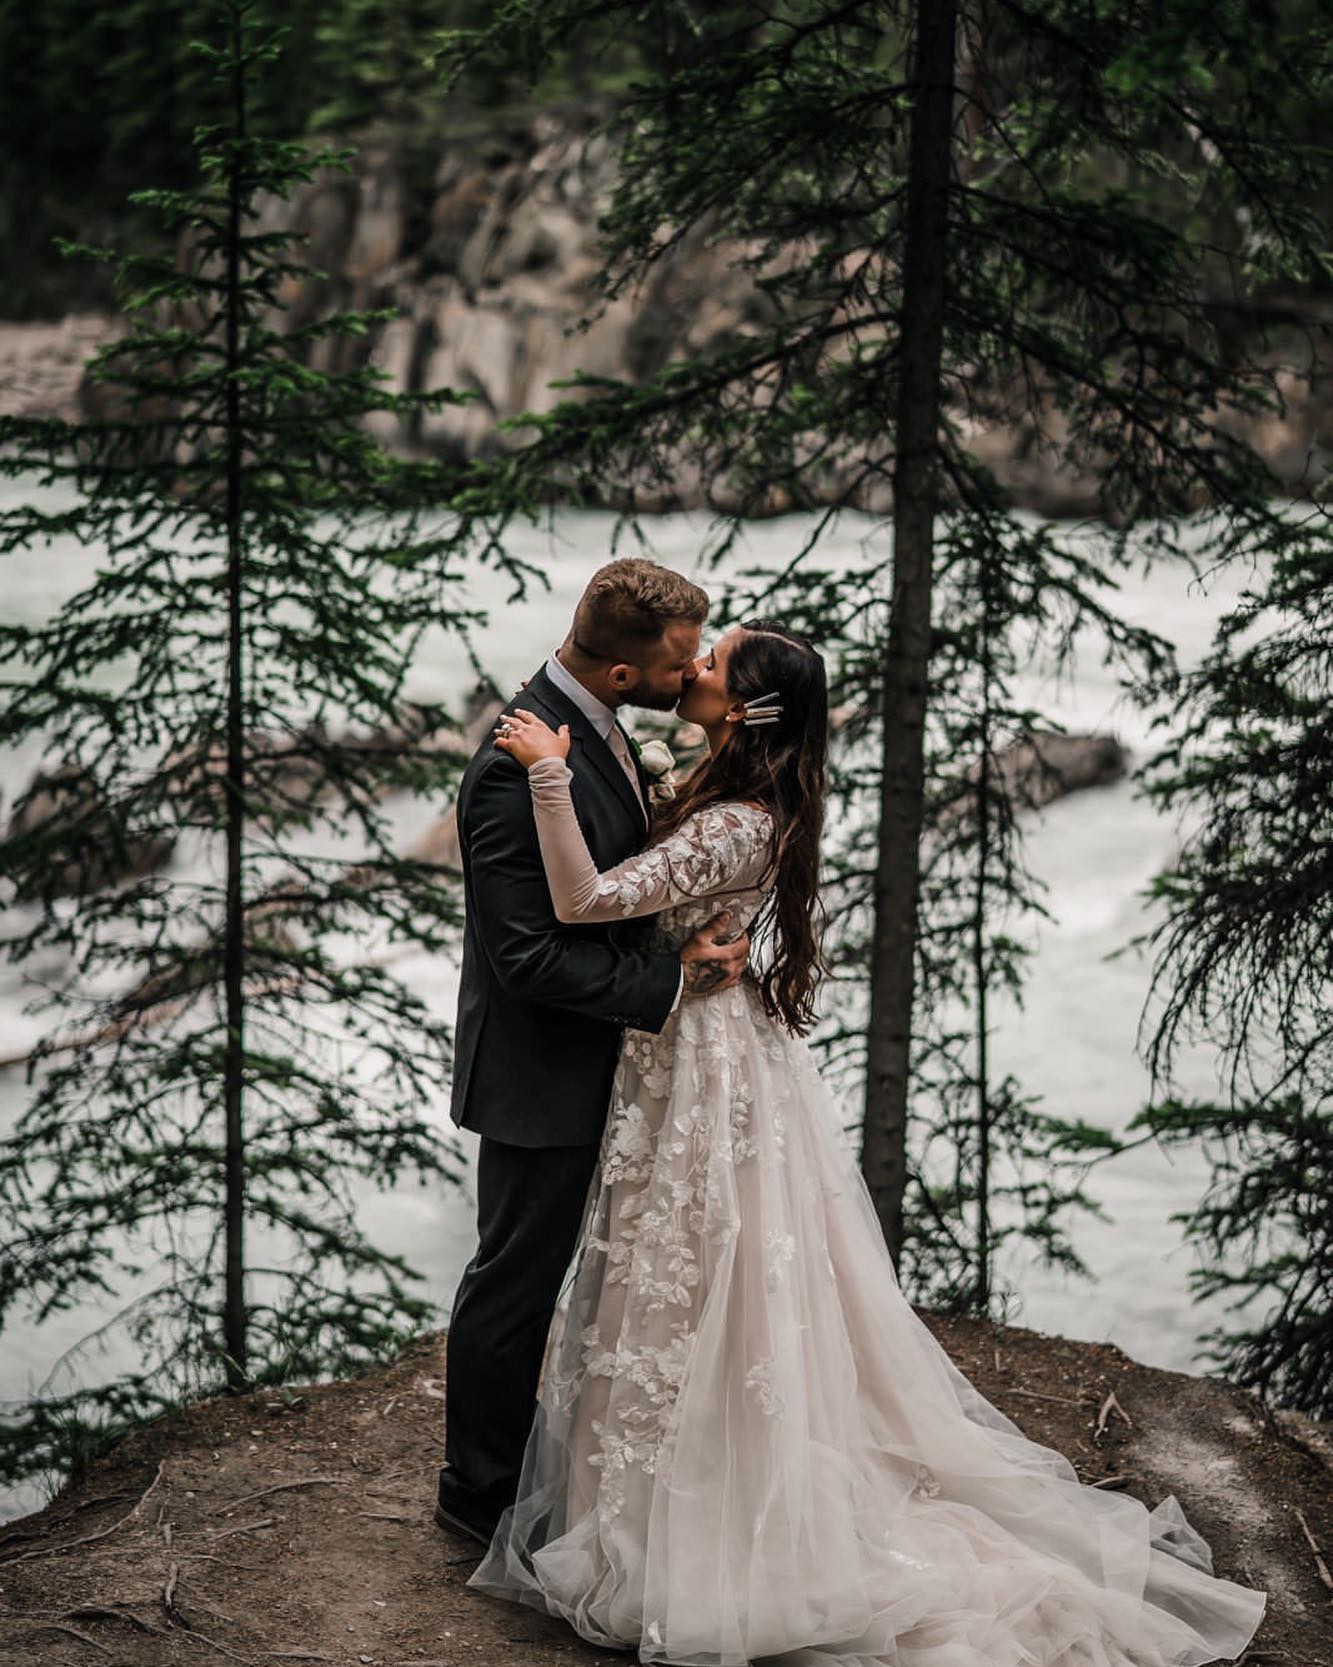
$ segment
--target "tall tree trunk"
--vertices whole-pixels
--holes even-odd
[[[992,638],[991,577],[988,551],[980,551],[979,574],[982,602],[981,664],[982,679],[981,743],[977,796],[978,824],[972,938],[976,1025],[977,1155],[977,1271],[973,1302],[978,1312],[989,1312],[991,1287],[989,1190],[991,1183],[991,1110],[989,1092],[989,1007],[985,957],[987,910],[987,884],[991,837],[992,669]]]
[[[228,1387],[239,1388],[247,1383],[247,1318],[244,1287],[244,1154],[242,1112],[244,1057],[243,1019],[244,929],[242,875],[245,781],[241,592],[242,570],[242,444],[239,373],[240,343],[240,256],[243,150],[246,127],[246,94],[240,11],[233,5],[231,23],[236,61],[233,78],[234,144],[228,178],[229,203],[226,295],[226,357],[228,376],[225,399],[228,644],[227,675],[226,858],[224,973],[226,1033],[224,1065],[225,1164],[225,1254],[223,1326]]]
[[[891,1253],[897,1259],[901,1251],[906,1162],[906,1129],[919,884],[919,843],[923,817],[924,731],[931,620],[933,534],[939,491],[938,447],[957,0],[917,0],[913,111],[910,131],[894,496],[894,569],[889,630],[882,686],[881,810],[875,883],[866,1091],[861,1166]]]

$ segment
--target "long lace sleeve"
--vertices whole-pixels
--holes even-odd
[[[689,817],[666,838],[610,869],[598,873],[578,823],[570,794],[571,770],[562,758],[549,757],[536,760],[527,770],[541,852],[557,918],[564,923],[604,922],[657,913],[687,899],[744,889],[758,884],[769,863],[772,824],[768,812],[743,803],[714,804]]]

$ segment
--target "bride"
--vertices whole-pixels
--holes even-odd
[[[1132,1497],[1082,1485],[1064,1456],[1027,1438],[962,1375],[902,1294],[866,1187],[841,1140],[836,1113],[802,1037],[812,1021],[818,950],[814,920],[828,735],[824,663],[810,644],[769,620],[731,628],[697,666],[677,712],[706,731],[711,757],[659,817],[647,849],[603,874],[591,862],[569,793],[568,737],[521,710],[495,741],[526,767],[555,913],[569,924],[650,916],[660,945],[676,945],[723,908],[771,942],[765,970],[717,996],[684,998],[659,1035],[628,1030],[568,1288],[554,1321],[518,1491],[468,1586],[562,1617],[589,1642],[689,1667],[1187,1667],[1238,1657],[1260,1623],[1267,1595],[1211,1574],[1211,1552],[1170,1494],[1151,1510]]]

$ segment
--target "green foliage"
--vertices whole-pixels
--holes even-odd
[[[1291,516],[1288,531],[1222,625],[1204,663],[1172,683],[1175,732],[1148,763],[1144,790],[1165,808],[1189,814],[1191,827],[1173,864],[1153,882],[1163,918],[1144,940],[1156,950],[1152,1002],[1145,1012],[1155,1097],[1134,1121],[1167,1141],[1201,1140],[1213,1158],[1208,1196],[1181,1217],[1201,1257],[1194,1284],[1204,1294],[1229,1293],[1241,1318],[1208,1333],[1209,1354],[1232,1378],[1321,1418],[1333,1414],[1333,1005],[1333,711],[1333,550],[1310,539],[1311,526],[1327,536],[1328,510],[1320,505]],[[1201,1041],[1217,1049],[1226,1073],[1222,1103],[1197,1103],[1171,1092],[1180,1052]]]
[[[152,217],[126,210],[125,195],[148,180],[171,189],[190,185],[195,164],[192,136],[196,127],[226,118],[226,96],[207,61],[190,47],[215,26],[212,0],[133,0],[113,8],[78,0],[56,0],[38,7],[0,0],[0,224],[5,248],[0,285],[0,312],[7,317],[57,313],[69,305],[110,304],[109,268],[102,274],[60,268],[52,238],[152,240],[160,224]],[[292,50],[272,69],[260,94],[270,105],[256,114],[261,123],[277,117],[291,131],[291,116],[309,108],[308,81],[301,66],[316,10],[302,5],[291,8]]]
[[[408,789],[445,805],[459,758],[443,741],[450,714],[404,700],[404,680],[424,633],[446,631],[466,657],[472,614],[459,598],[465,554],[443,467],[387,456],[366,430],[370,414],[438,408],[454,394],[390,395],[376,370],[316,371],[307,360],[312,343],[368,330],[380,315],[336,315],[284,332],[283,307],[312,274],[258,210],[346,156],[254,136],[252,88],[281,62],[276,39],[253,28],[249,0],[221,0],[198,54],[228,96],[230,120],[195,134],[198,186],[139,194],[179,244],[177,256],[125,255],[113,267],[127,327],[92,366],[102,416],[78,424],[0,420],[0,473],[40,482],[34,500],[0,514],[0,553],[98,549],[97,569],[48,622],[0,626],[5,685],[0,744],[41,743],[56,770],[18,803],[0,847],[7,887],[6,956],[61,1018],[29,1056],[32,1101],[0,1151],[0,1324],[23,1301],[40,1320],[148,1272],[153,1282],[121,1315],[143,1364],[122,1381],[19,1409],[0,1424],[0,1475],[12,1478],[66,1463],[88,1430],[149,1415],[200,1391],[343,1371],[393,1353],[435,1310],[409,1287],[421,1275],[373,1245],[356,1220],[349,1184],[455,1181],[458,1155],[429,1108],[448,1067],[448,1027],[391,968],[404,953],[450,947],[460,904],[438,866],[397,852],[385,797]]]
[[[1145,1128],[1166,1144],[1200,1143],[1212,1161],[1211,1181],[1203,1199],[1174,1216],[1200,1255],[1190,1285],[1200,1297],[1226,1296],[1229,1319],[1203,1334],[1203,1357],[1229,1378],[1278,1403],[1326,1420],[1333,1406],[1333,1361],[1328,1344],[1333,1312],[1333,1126],[1326,1067],[1310,1098],[1277,1092],[1222,1104],[1159,1098],[1138,1114],[1130,1128]]]
[[[169,190],[193,184],[193,130],[227,118],[226,96],[191,44],[213,26],[212,0],[129,0],[112,8],[92,0],[54,0],[40,6],[0,0],[0,317],[58,316],[65,311],[113,304],[105,274],[61,266],[52,239],[102,240],[161,247],[161,222],[125,201],[145,181]],[[452,136],[490,130],[522,101],[595,100],[622,83],[638,59],[633,38],[593,63],[559,53],[531,95],[510,72],[479,70],[447,98],[430,63],[432,41],[442,32],[479,25],[491,14],[483,0],[290,0],[279,6],[267,2],[254,16],[282,32],[283,49],[254,93],[257,129],[316,139],[372,136],[431,175],[441,147]]]

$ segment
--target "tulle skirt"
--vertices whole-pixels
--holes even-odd
[[[628,1032],[572,1274],[554,1322],[519,1489],[468,1586],[560,1616],[591,1643],[636,1651],[641,1662],[696,1667],[1182,1667],[1237,1658],[1257,1630],[1267,1595],[1212,1574],[1210,1550],[1170,1494],[1151,1510],[1132,1497],[1083,1485],[1063,1455],[1030,1439],[970,1384],[903,1297],[867,1191],[809,1051],[766,1016],[747,984],[717,997],[686,999],[659,1036]]]

